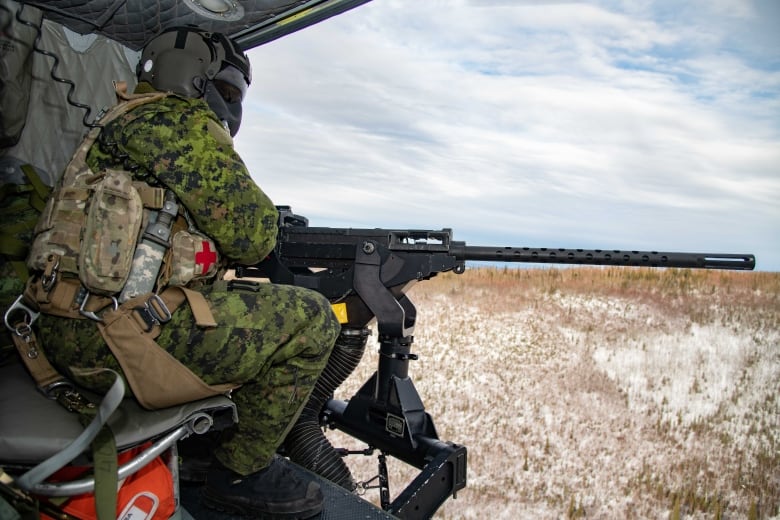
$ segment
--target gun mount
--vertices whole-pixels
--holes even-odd
[[[749,254],[726,254],[467,246],[464,242],[452,241],[452,230],[405,230],[310,227],[306,218],[293,214],[289,207],[281,206],[278,243],[274,251],[263,263],[250,267],[236,267],[236,276],[267,278],[273,283],[297,285],[318,291],[329,299],[340,318],[343,330],[357,336],[376,318],[380,353],[377,370],[349,401],[332,399],[333,386],[326,389],[330,397],[318,411],[320,424],[336,428],[380,450],[380,482],[385,452],[421,470],[419,476],[391,503],[386,486],[386,474],[381,489],[383,509],[403,518],[428,518],[447,498],[466,486],[467,447],[439,440],[434,424],[409,376],[409,362],[418,358],[411,350],[417,310],[405,294],[414,283],[447,271],[464,272],[467,261],[474,261],[750,270],[755,267],[755,257]]]

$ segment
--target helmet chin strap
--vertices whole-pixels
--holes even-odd
[[[222,123],[227,126],[231,136],[235,137],[240,127],[242,116],[242,106],[240,102],[228,103],[221,95],[212,81],[206,81],[203,97],[204,100],[214,112]]]

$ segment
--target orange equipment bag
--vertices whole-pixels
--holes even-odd
[[[166,520],[172,516],[176,509],[176,499],[174,495],[173,478],[170,470],[161,457],[160,455],[143,468],[120,483],[117,498],[116,520]],[[81,520],[97,520],[94,493],[87,493],[69,498],[59,506],[65,512]],[[77,478],[86,472],[89,468],[68,466],[53,475],[51,481],[65,481]],[[127,462],[151,444],[146,444],[121,453],[118,457],[118,465]],[[42,520],[55,520],[45,514],[41,514]]]

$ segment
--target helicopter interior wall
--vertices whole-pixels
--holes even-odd
[[[10,53],[28,53],[31,64],[12,73],[30,75],[29,96],[9,88],[3,89],[3,106],[15,106],[20,113],[19,104],[26,104],[26,112],[21,109],[24,125],[18,141],[10,147],[0,149],[0,182],[20,183],[22,173],[18,168],[23,164],[32,164],[44,182],[50,186],[54,184],[88,129],[83,123],[86,110],[68,103],[67,97],[90,108],[87,122],[93,122],[100,111],[115,104],[114,80],[127,82],[129,90],[135,87],[135,67],[140,54],[113,40],[97,34],[80,35],[58,23],[45,19],[40,24],[40,14],[36,8],[25,5],[20,15],[23,20],[36,21],[41,34],[35,45],[49,54],[30,52],[30,35],[36,33],[15,18],[20,4],[9,0],[0,0],[0,12],[3,22],[10,25],[2,29],[3,49],[0,60],[8,61]],[[72,81],[73,85],[52,79],[52,70],[56,60],[51,55],[57,58],[54,74],[60,78]],[[22,81],[17,77],[2,77],[3,82]],[[3,110],[0,117],[5,118],[11,111]],[[4,75],[8,69],[3,62],[2,70]],[[7,121],[2,120],[2,127],[7,128]]]

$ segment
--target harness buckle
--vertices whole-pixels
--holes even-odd
[[[146,328],[144,332],[150,332],[154,326],[166,323],[170,321],[172,317],[172,313],[168,308],[163,299],[157,294],[152,294],[144,304],[133,309],[141,319]]]
[[[101,322],[103,321],[101,317],[97,315],[94,311],[90,311],[86,310],[86,306],[92,293],[86,291],[84,295],[83,300],[79,307],[79,313],[84,316],[94,321]],[[111,297],[112,302],[113,310],[117,310],[119,306],[118,301],[116,297]]]
[[[146,306],[159,323],[166,323],[170,321],[172,317],[172,313],[168,308],[163,299],[157,294],[153,294],[147,301]]]
[[[41,390],[48,399],[55,400],[70,412],[82,410],[85,408],[93,408],[96,406],[85,398],[70,381],[64,380],[60,380],[52,383]]]
[[[41,314],[23,303],[23,295],[20,295],[13,304],[9,307],[4,316],[4,322],[7,329],[13,333],[21,337],[29,336],[32,331],[31,326]],[[14,312],[20,312],[24,314],[23,320],[19,323],[13,326],[11,319]]]

